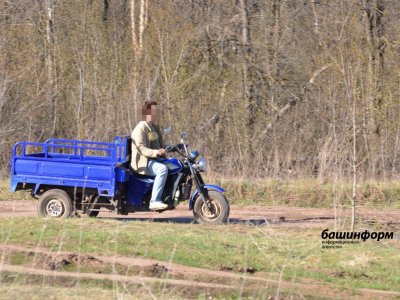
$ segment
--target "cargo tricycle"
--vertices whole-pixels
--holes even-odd
[[[101,142],[61,139],[48,139],[44,143],[30,142],[19,142],[15,144],[12,151],[11,166],[11,191],[26,190],[31,191],[31,196],[38,199],[37,210],[40,217],[67,218],[84,214],[95,218],[103,208],[125,216],[130,213],[150,211],[149,204],[154,181],[154,177],[136,174],[130,167],[132,141],[129,136],[118,136],[111,142]],[[166,146],[166,153],[175,153],[178,157],[163,158],[163,162],[168,168],[168,176],[164,189],[162,200],[169,206],[161,212],[175,209],[179,203],[189,200],[189,210],[193,210],[194,220],[199,223],[218,224],[226,222],[229,215],[230,207],[223,188],[216,185],[206,184],[201,176],[207,167],[205,159],[201,158],[198,151],[191,151],[185,141],[186,133],[181,133],[180,143]]]

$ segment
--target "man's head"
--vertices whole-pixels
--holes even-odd
[[[142,106],[139,110],[140,113],[138,114],[141,120],[144,120],[150,122],[157,122],[160,120],[161,114],[160,108],[158,106],[156,101],[145,101],[142,105]]]

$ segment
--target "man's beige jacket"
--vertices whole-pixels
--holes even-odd
[[[157,126],[153,124],[153,126],[149,126],[146,121],[140,121],[134,129],[131,135],[132,140],[131,167],[135,172],[141,174],[146,175],[150,175],[147,167],[148,159],[151,158],[157,158],[158,149],[162,148],[163,144],[161,132]]]

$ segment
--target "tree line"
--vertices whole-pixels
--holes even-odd
[[[135,0],[0,0],[0,158],[2,174],[7,174],[12,145],[19,140],[42,141],[51,137],[109,141],[116,135],[129,135],[136,124],[136,108],[145,100],[154,99],[162,105],[162,125],[173,127],[175,133],[166,140],[177,141],[179,131],[187,130],[191,146],[200,149],[208,160],[210,171],[229,177],[332,178],[350,178],[357,173],[359,179],[390,179],[399,177],[400,117],[399,59],[400,49],[400,1],[394,0]]]

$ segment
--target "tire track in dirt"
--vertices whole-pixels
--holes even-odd
[[[174,263],[138,257],[114,256],[103,256],[92,254],[77,253],[65,251],[58,251],[54,252],[43,248],[35,248],[18,245],[10,245],[0,244],[0,248],[3,252],[3,257],[6,251],[12,251],[42,254],[55,257],[77,255],[83,257],[90,257],[103,263],[118,264],[123,265],[128,267],[132,266],[145,268],[157,265],[167,270],[169,276],[179,275],[189,279],[183,279],[161,278],[156,277],[113,274],[82,273],[40,269],[29,266],[19,266],[7,264],[0,264],[0,272],[23,273],[21,274],[37,275],[49,277],[63,277],[79,279],[109,280],[124,283],[131,283],[152,284],[156,283],[191,288],[191,287],[202,288],[217,290],[236,290],[243,289],[247,290],[262,289],[270,287],[278,288],[284,291],[287,289],[299,291],[309,295],[324,295],[325,297],[340,298],[365,299],[394,299],[400,297],[400,292],[384,291],[364,288],[355,290],[355,292],[343,290],[343,288],[311,279],[299,278],[299,282],[290,282],[270,279],[248,274],[238,274],[230,272],[205,269],[186,266]],[[236,279],[235,283],[224,284],[212,282],[208,282],[223,278]],[[208,279],[207,283],[204,279]]]
[[[124,283],[161,283],[189,287],[196,287],[217,289],[221,289],[234,290],[239,288],[231,286],[213,283],[200,282],[184,280],[180,279],[170,279],[150,277],[140,276],[129,276],[113,274],[84,273],[69,272],[61,271],[52,271],[40,269],[30,268],[22,266],[18,266],[12,265],[4,264],[0,266],[0,272],[4,272],[21,273],[32,275],[38,275],[50,277],[67,277],[77,279],[88,279],[107,280],[116,281]]]
[[[148,268],[156,265],[165,270],[171,275],[198,276],[204,276],[211,279],[224,277],[239,280],[258,281],[266,283],[272,283],[276,284],[279,280],[273,280],[260,277],[247,273],[243,274],[239,274],[228,271],[222,271],[199,268],[178,264],[166,261],[162,261],[148,258],[136,257],[128,257],[119,255],[105,256],[96,255],[92,253],[88,254],[65,251],[49,251],[48,249],[40,248],[33,248],[20,245],[4,244],[0,244],[0,248],[3,252],[10,251],[42,254],[56,258],[57,256],[64,257],[68,257],[72,255],[92,258],[103,263],[116,264],[129,267],[132,266],[143,268]],[[267,273],[279,278],[280,274]],[[307,280],[307,283],[317,282],[312,280]]]

